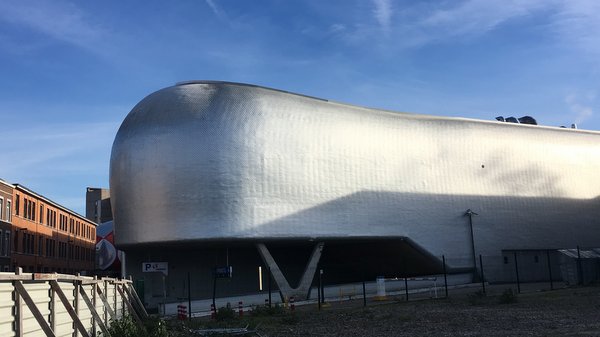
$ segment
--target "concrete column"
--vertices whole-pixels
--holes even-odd
[[[258,243],[257,246],[259,252],[264,262],[270,269],[274,280],[278,286],[283,300],[284,302],[292,296],[296,299],[307,299],[311,284],[319,262],[324,245],[323,241],[316,244],[297,288],[292,288],[286,278],[270,253],[264,243]]]

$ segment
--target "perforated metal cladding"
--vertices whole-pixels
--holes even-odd
[[[588,242],[590,233],[600,235],[595,201],[600,192],[600,181],[597,174],[600,163],[600,136],[594,132],[389,112],[340,104],[263,88],[229,83],[208,82],[174,86],[153,93],[138,104],[123,122],[113,145],[110,173],[110,183],[117,245],[205,240],[297,238],[330,238],[408,236],[432,252],[448,252],[468,256],[470,247],[464,243],[468,235],[464,212],[468,207],[479,212],[478,226],[486,229],[479,242],[492,248],[501,236],[511,240],[510,245],[569,246],[576,242]]]

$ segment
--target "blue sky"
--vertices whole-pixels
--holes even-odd
[[[384,0],[304,1],[281,0],[261,1],[226,0],[184,1],[22,1],[0,1],[0,122],[3,138],[0,179],[22,184],[83,214],[86,186],[108,187],[108,168],[112,142],[120,123],[133,106],[149,93],[183,80],[208,79],[251,83],[362,106],[425,114],[456,116],[492,120],[497,116],[534,116],[540,124],[556,126],[577,123],[581,129],[600,130],[600,1],[506,0],[399,1]]]

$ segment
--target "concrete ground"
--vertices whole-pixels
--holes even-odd
[[[445,296],[444,291],[444,275],[434,275],[424,279],[420,278],[408,280],[409,296],[418,298],[441,297]],[[363,294],[362,283],[325,286],[323,291],[327,302],[338,302],[361,298]],[[252,306],[264,305],[269,296],[267,291],[240,296],[224,297],[217,297],[215,301],[217,309],[228,305],[237,308],[241,300],[245,311],[251,310]],[[463,288],[478,287],[478,284],[470,284],[471,274],[457,274],[455,275],[448,275],[447,280],[450,290]],[[212,299],[193,299],[191,305],[193,317],[209,316]],[[390,279],[385,281],[386,294],[390,295],[405,294],[405,283],[403,279],[394,280]],[[182,297],[181,301],[164,304],[159,307],[159,313],[163,316],[176,316],[178,304],[189,307],[189,301]],[[365,283],[365,290],[367,298],[374,298],[377,294],[378,288],[375,280]],[[296,301],[297,306],[309,305],[317,302],[317,287],[313,287],[308,301]],[[273,291],[271,295],[272,304],[283,304],[279,292]]]

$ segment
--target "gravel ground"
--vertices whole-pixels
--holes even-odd
[[[583,287],[531,293],[505,297],[506,301],[517,300],[511,303],[500,303],[502,296],[481,296],[475,288],[447,299],[427,300],[405,302],[400,298],[384,302],[371,302],[367,308],[362,307],[362,300],[338,303],[334,303],[320,311],[316,310],[316,305],[298,307],[294,313],[274,316],[248,318],[244,321],[230,321],[226,325],[239,327],[246,323],[259,324],[256,330],[263,336],[453,336],[600,336],[600,287]]]

